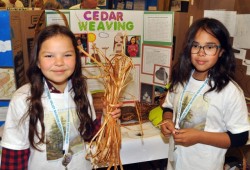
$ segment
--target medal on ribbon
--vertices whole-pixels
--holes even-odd
[[[65,170],[67,170],[67,166],[70,162],[72,158],[72,154],[71,153],[68,153],[64,154],[62,161],[62,165],[65,166]]]

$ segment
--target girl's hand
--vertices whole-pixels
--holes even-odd
[[[121,102],[111,107],[115,108],[113,112],[110,113],[110,116],[111,114],[113,118],[116,119],[121,117],[121,111],[120,107],[122,107],[123,103]]]
[[[168,137],[175,132],[174,122],[173,124],[172,120],[168,119],[169,120],[165,120],[161,123],[165,122],[165,123],[161,125],[161,131],[164,136]]]
[[[116,119],[121,117],[121,111],[120,107],[122,106],[122,103],[120,103],[114,106],[116,108],[113,112],[109,113],[113,116],[112,117]]]
[[[202,131],[195,129],[191,128],[189,129],[185,129],[175,130],[175,131],[174,135],[173,133],[174,139],[177,145],[178,144],[184,146],[189,146],[199,143],[199,137],[202,132]]]

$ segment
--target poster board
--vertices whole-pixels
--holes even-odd
[[[133,103],[134,100],[142,100],[143,90],[147,89],[151,100],[145,100],[145,102],[154,103],[155,89],[160,88],[163,90],[168,80],[163,81],[158,79],[153,73],[161,68],[166,68],[167,75],[171,74],[172,56],[173,33],[174,13],[169,11],[163,12],[157,12],[153,11],[149,12],[141,11],[134,11],[116,10],[61,10],[65,15],[68,21],[70,28],[75,35],[77,39],[81,39],[82,44],[84,44],[82,48],[93,56],[95,52],[92,47],[94,43],[108,58],[112,58],[113,55],[122,51],[129,57],[131,57],[135,67],[131,74],[131,81],[125,90],[123,96],[120,98],[126,103]],[[83,74],[98,75],[98,68],[90,59],[83,55],[82,56]],[[46,24],[49,25],[55,23],[64,24],[64,22],[59,14],[53,11],[46,10]],[[90,79],[88,82],[88,86],[92,88],[91,91],[102,90],[101,81]],[[156,49],[164,54],[161,61],[157,55],[156,57],[157,52],[151,56],[146,55],[148,46]],[[130,41],[136,41],[138,47],[138,51],[132,55],[128,52]],[[155,61],[154,63],[148,62],[143,64],[146,59]],[[144,72],[143,67],[149,69],[151,73]],[[160,27],[160,31],[155,25],[155,24]],[[148,49],[152,52],[155,52],[155,50]]]

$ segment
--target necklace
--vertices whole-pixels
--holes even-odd
[[[53,101],[47,84],[45,80],[45,91],[48,97],[49,102],[52,109],[53,115],[55,119],[57,125],[59,129],[62,134],[64,142],[63,143],[63,153],[64,155],[62,161],[62,165],[66,167],[64,168],[67,169],[67,166],[70,162],[72,158],[72,157],[71,153],[68,152],[69,146],[69,141],[70,123],[69,105],[69,97],[68,86],[68,82],[65,91],[66,91],[65,100],[67,104],[66,107],[68,109],[66,123],[66,129],[64,134],[64,131],[63,126],[60,118],[59,115],[58,111]]]

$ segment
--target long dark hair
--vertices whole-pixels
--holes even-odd
[[[230,42],[230,36],[228,31],[224,25],[219,21],[215,19],[209,18],[202,18],[193,23],[187,31],[185,40],[183,45],[183,49],[179,59],[172,69],[170,91],[173,91],[177,84],[183,85],[187,82],[191,75],[191,73],[194,68],[191,62],[191,52],[192,44],[194,40],[196,33],[201,29],[205,31],[215,37],[220,43],[221,49],[223,49],[223,53],[219,58],[216,64],[210,69],[208,73],[209,77],[209,83],[210,88],[207,92],[215,90],[215,91],[219,92],[228,84],[230,80],[234,80],[234,76],[236,65],[235,57],[234,55],[232,46]],[[214,83],[210,82],[214,81]]]
[[[44,113],[44,111],[41,99],[42,95],[44,91],[44,83],[43,79],[44,77],[41,71],[37,65],[38,61],[38,55],[42,45],[44,41],[50,38],[58,35],[62,35],[70,38],[74,47],[76,56],[76,62],[75,69],[73,73],[69,78],[72,82],[72,89],[74,93],[74,101],[76,105],[76,112],[80,121],[80,125],[78,129],[80,134],[83,139],[88,140],[91,138],[93,128],[92,115],[92,111],[89,116],[90,107],[90,103],[87,96],[87,84],[85,79],[82,74],[80,57],[78,52],[76,39],[74,35],[70,30],[70,29],[64,26],[55,25],[51,25],[44,28],[38,35],[35,40],[32,55],[30,59],[29,67],[27,71],[27,76],[31,85],[31,95],[27,98],[28,106],[28,110],[26,116],[29,116],[30,119],[29,124],[29,139],[31,146],[38,150],[39,150],[38,145],[44,143],[46,143],[45,138]],[[40,133],[37,127],[39,121],[42,130]],[[37,143],[34,141],[35,135],[39,140]]]

